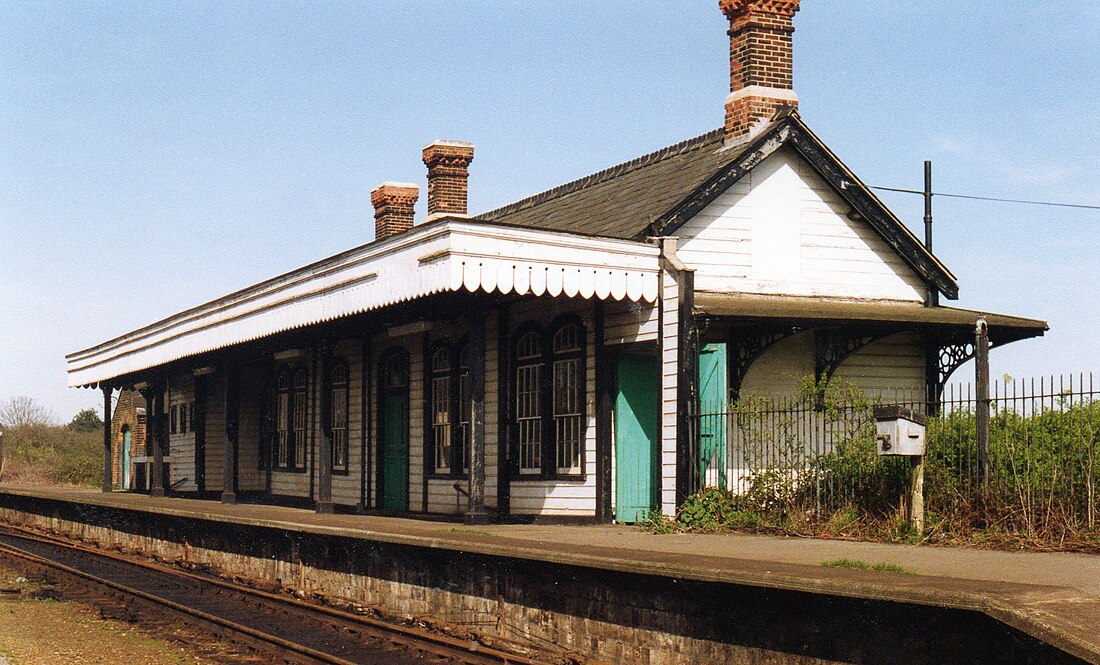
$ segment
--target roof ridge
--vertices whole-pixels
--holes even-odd
[[[671,157],[700,148],[717,138],[724,136],[724,129],[716,129],[633,159],[552,188],[539,193],[477,215],[475,219],[490,219],[575,192],[596,184],[612,179]]]

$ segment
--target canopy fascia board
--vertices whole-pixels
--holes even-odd
[[[283,332],[374,310],[439,293],[460,291],[540,296],[544,295],[655,303],[658,294],[659,248],[648,243],[445,219],[416,228],[393,239],[360,247],[191,309],[67,357],[70,387],[88,386],[189,357]]]
[[[700,291],[695,294],[696,311],[699,315],[730,317],[754,320],[773,320],[841,323],[858,322],[960,327],[974,327],[979,317],[985,317],[990,328],[1011,330],[1023,337],[1041,336],[1050,328],[1045,321],[996,313],[950,307],[926,307],[916,302],[873,300],[853,300],[819,297],[709,292]]]

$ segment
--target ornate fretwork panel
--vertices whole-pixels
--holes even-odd
[[[972,335],[968,335],[964,332],[955,332],[948,335],[931,339],[929,343],[926,376],[928,383],[928,397],[931,406],[937,410],[947,382],[955,371],[962,365],[973,358],[975,354],[975,341]]]

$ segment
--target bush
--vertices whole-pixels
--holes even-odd
[[[708,488],[687,498],[680,508],[677,515],[677,522],[684,528],[695,531],[711,532],[726,528],[737,511],[731,493],[717,488]]]
[[[67,427],[43,424],[35,424],[14,427],[6,430],[3,438],[5,459],[5,470],[2,480],[34,484],[56,483],[60,484],[97,485],[102,481],[102,439],[100,433],[76,431]]]

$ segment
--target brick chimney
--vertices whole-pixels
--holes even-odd
[[[779,109],[798,107],[798,99],[793,90],[793,17],[800,7],[800,0],[719,0],[720,9],[730,21],[731,92],[726,101],[725,135],[727,141],[734,141],[751,134],[770,120]]]
[[[440,140],[430,144],[423,149],[423,160],[428,169],[428,221],[441,216],[467,216],[468,168],[474,157],[474,145],[466,142]]]
[[[396,235],[412,228],[414,219],[414,208],[419,196],[419,186],[412,184],[389,182],[385,182],[371,191],[371,201],[375,209],[376,234],[374,239],[381,240]]]

